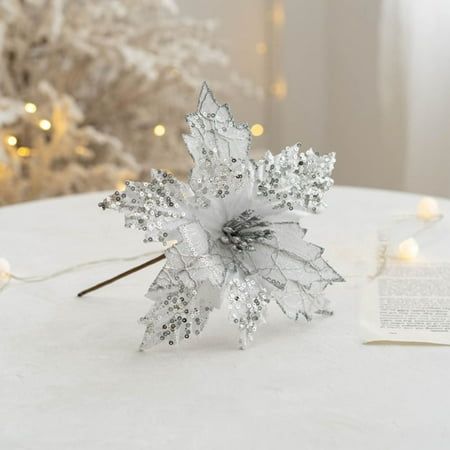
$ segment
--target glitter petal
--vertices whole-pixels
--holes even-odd
[[[331,315],[330,309],[322,291],[329,285],[343,280],[322,257],[324,249],[304,240],[306,231],[292,218],[294,212],[303,211],[316,213],[325,207],[324,196],[334,182],[330,177],[335,161],[334,154],[320,156],[311,150],[301,153],[297,145],[285,149],[275,156],[268,152],[263,160],[255,161],[249,159],[250,133],[246,125],[235,123],[228,107],[217,103],[206,83],[202,88],[197,112],[186,116],[192,133],[183,137],[195,164],[188,184],[178,181],[165,171],[153,171],[150,182],[127,182],[125,192],[115,192],[102,202],[100,206],[124,212],[126,226],[144,231],[146,241],[157,240],[164,243],[174,239],[177,244],[165,251],[166,263],[146,294],[155,303],[148,314],[140,320],[146,327],[141,350],[162,342],[172,345],[200,334],[213,310],[223,303],[228,304],[230,321],[239,327],[239,347],[245,348],[264,319],[269,301],[275,301],[289,318],[296,319],[303,317],[309,320],[316,314]]]

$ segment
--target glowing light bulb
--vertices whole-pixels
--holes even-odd
[[[267,53],[267,44],[264,42],[258,42],[256,45],[256,53],[259,55],[263,55]]]
[[[409,261],[414,260],[417,256],[419,252],[419,247],[417,242],[414,238],[410,238],[403,241],[398,245],[396,257],[402,260]]]
[[[18,148],[16,152],[19,157],[26,158],[30,156],[31,154],[31,149],[28,147],[22,146]]]
[[[24,105],[24,110],[28,113],[33,114],[37,111],[37,107],[34,103],[28,102]]]
[[[287,94],[287,85],[285,80],[280,78],[272,84],[271,89],[272,95],[279,100],[281,100],[285,98]]]
[[[80,156],[88,156],[90,153],[88,149],[84,146],[83,145],[79,145],[75,147],[75,153]]]
[[[6,140],[7,144],[11,146],[15,146],[17,143],[17,138],[15,136],[11,135],[6,138]]]
[[[125,182],[121,181],[120,181],[116,183],[116,189],[119,191],[124,191],[126,187]]]
[[[39,121],[39,126],[42,130],[46,131],[50,130],[52,126],[50,121],[46,119],[43,119]]]
[[[179,70],[176,68],[171,68],[169,71],[169,76],[173,78],[178,77],[180,74]]]
[[[153,131],[154,135],[160,137],[164,136],[166,132],[165,126],[161,124],[158,124],[154,127]]]
[[[261,136],[264,132],[264,126],[258,123],[256,123],[252,125],[251,130],[250,130],[253,136],[257,137]]]
[[[425,220],[431,220],[435,218],[440,215],[439,206],[437,200],[431,197],[423,197],[419,202],[417,206],[417,211],[416,213],[418,218]]]
[[[284,24],[285,20],[285,13],[283,5],[281,1],[277,1],[273,7],[272,14],[272,18],[274,25],[278,26],[282,26]]]
[[[11,278],[10,267],[10,265],[8,261],[4,258],[0,258],[0,288],[1,288],[8,283]]]

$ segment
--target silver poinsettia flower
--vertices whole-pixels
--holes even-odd
[[[334,184],[330,177],[335,161],[334,153],[320,156],[311,150],[302,153],[297,145],[285,149],[276,156],[268,152],[262,160],[256,161],[248,158],[251,136],[248,125],[235,123],[227,105],[218,104],[205,83],[200,94],[197,112],[186,116],[192,133],[183,137],[195,164],[188,183],[181,182],[165,171],[155,170],[149,182],[127,182],[124,192],[115,192],[99,205],[124,212],[126,226],[145,231],[145,241],[177,242],[165,251],[166,263],[148,290],[148,295],[154,302],[154,306],[140,321],[147,326],[141,349],[163,342],[173,344],[200,334],[213,310],[224,303],[228,304],[230,320],[240,329],[240,347],[244,348],[264,319],[268,303],[274,300],[289,318],[310,320],[314,314],[331,314],[322,291],[330,284],[343,279],[322,259],[323,248],[303,240],[306,232],[299,224],[299,215],[309,212],[318,213],[324,206],[323,195]]]

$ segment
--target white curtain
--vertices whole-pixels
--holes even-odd
[[[391,142],[404,147],[404,162],[403,183],[406,190],[450,197],[450,0],[384,0],[380,25],[380,41],[381,95],[383,110],[385,135],[396,136]]]

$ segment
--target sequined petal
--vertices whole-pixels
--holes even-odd
[[[309,321],[316,315],[331,316],[333,313],[330,307],[328,299],[322,293],[323,289],[317,290],[318,289],[313,290],[309,289],[297,282],[288,280],[283,290],[273,292],[272,295],[280,308],[289,319],[297,320],[302,317]]]
[[[187,116],[187,120],[191,133],[183,136],[189,151],[195,163],[189,183],[196,195],[198,203],[204,206],[209,204],[208,197],[217,198],[224,198],[232,192],[240,189],[247,180],[249,172],[250,164],[248,153],[251,141],[251,135],[247,124],[236,124],[227,105],[219,105],[205,82],[202,88],[200,95],[197,112]]]
[[[100,205],[104,209],[113,209],[124,213],[126,227],[145,231],[145,242],[157,241],[164,242],[175,238],[172,232],[182,225],[193,220],[192,212],[186,199],[193,195],[189,187],[185,184],[177,180],[168,172],[152,170],[152,179],[148,182],[141,182],[127,181],[125,190],[121,192],[117,191],[105,199]]]
[[[315,309],[314,302],[321,300],[323,290],[333,282],[343,281],[342,277],[322,258],[323,248],[304,240],[305,230],[293,221],[284,223],[272,223],[271,228],[274,232],[273,237],[269,240],[256,244],[254,252],[244,252],[238,256],[242,270],[249,275],[258,276],[274,287],[273,291],[277,298],[278,302],[284,311],[289,311],[289,317],[296,317],[300,314],[310,317],[311,310]],[[292,307],[282,307],[291,292],[296,292],[297,305],[294,309],[296,313],[292,313]],[[289,298],[289,305],[292,305],[292,298]]]
[[[201,333],[212,309],[219,306],[217,301],[220,297],[220,287],[223,282],[224,271],[221,260],[212,255],[206,254],[199,257],[186,254],[176,246],[166,251],[166,263],[149,289],[147,296],[156,303],[146,316],[139,321],[147,326],[141,347],[142,350],[164,341],[172,345]]]
[[[267,152],[264,159],[255,162],[255,185],[256,193],[261,199],[271,203],[274,209],[285,209],[289,210],[300,209],[315,213],[320,212],[326,205],[323,200],[323,195],[333,186],[333,181],[330,176],[334,167],[335,159],[334,153],[320,156],[310,149],[303,153],[299,149],[299,145],[286,148],[274,157],[271,152]]]
[[[237,274],[228,280],[225,289],[226,294],[228,297],[229,320],[238,326],[240,334],[239,341],[239,345],[241,349],[245,349],[249,342],[253,341],[253,336],[260,324],[265,323],[265,314],[270,301],[270,297],[266,289],[258,283],[257,278],[247,277],[241,277]]]

